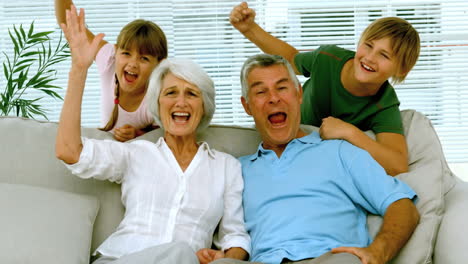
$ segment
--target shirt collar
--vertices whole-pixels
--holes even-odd
[[[209,146],[207,142],[201,141],[202,142],[198,142],[199,146],[199,148],[200,148],[207,151],[208,155],[212,158],[214,159],[215,158],[215,154],[214,150],[212,150]]]
[[[294,142],[298,142],[302,144],[318,144],[322,141],[323,141],[320,137],[319,133],[315,131],[314,131],[309,134],[303,137],[294,139],[289,142],[288,145],[289,145]],[[262,141],[259,145],[257,152],[253,154],[248,158],[252,161],[253,161],[259,157],[263,154],[265,154],[269,152],[271,152],[271,150],[263,148],[263,143]]]
[[[207,142],[202,141],[200,142],[196,142],[199,144],[199,148],[206,151],[210,157],[214,159],[215,158],[215,154],[214,150],[212,150],[209,146]],[[166,144],[167,145],[164,139],[165,138],[161,136],[155,143],[156,147],[160,147],[162,144]]]

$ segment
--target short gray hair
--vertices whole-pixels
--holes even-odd
[[[294,70],[291,65],[287,60],[282,57],[278,55],[263,54],[259,54],[250,57],[246,60],[241,70],[240,78],[242,89],[242,95],[248,102],[248,89],[249,89],[247,80],[249,75],[252,70],[258,67],[267,67],[275,65],[284,65],[287,69],[290,77],[297,89],[299,89],[299,81],[296,75]]]
[[[201,66],[189,59],[178,59],[172,58],[170,59],[164,59],[155,69],[150,76],[146,98],[148,109],[159,126],[163,127],[160,117],[159,108],[159,96],[162,89],[162,81],[168,73],[171,73],[177,77],[197,86],[201,90],[204,109],[204,114],[197,128],[198,133],[208,127],[215,111],[215,90],[213,81],[203,69]]]

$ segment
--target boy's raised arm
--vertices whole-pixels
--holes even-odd
[[[230,14],[230,22],[233,26],[235,28],[264,52],[268,54],[279,55],[288,60],[293,67],[296,73],[300,74],[296,68],[294,62],[294,58],[298,51],[294,47],[283,41],[273,36],[258,25],[255,21],[255,12],[253,9],[249,8],[247,2],[243,2],[233,8]]]

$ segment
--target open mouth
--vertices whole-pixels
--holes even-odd
[[[138,75],[137,73],[132,72],[128,71],[124,71],[124,76],[126,81],[129,82],[133,82],[137,79]]]
[[[371,67],[361,62],[361,67],[365,70],[369,72],[375,72],[375,70]]]
[[[276,113],[270,114],[268,117],[268,119],[273,126],[276,126],[284,124],[286,121],[287,117],[286,113],[282,112],[278,112]]]
[[[187,122],[190,118],[191,115],[189,113],[183,112],[176,112],[172,113],[172,119],[177,123],[183,123]]]

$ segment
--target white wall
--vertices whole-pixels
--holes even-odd
[[[450,163],[449,166],[453,173],[463,180],[468,182],[468,163]]]

